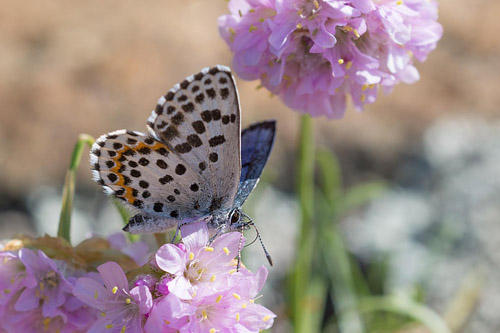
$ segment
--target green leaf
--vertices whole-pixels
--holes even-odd
[[[442,318],[432,309],[409,298],[404,296],[397,295],[395,296],[373,296],[359,299],[359,308],[362,312],[367,313],[381,311],[393,313],[408,317],[419,322],[429,329],[432,333],[452,333]]]
[[[80,134],[74,148],[71,159],[69,168],[66,174],[65,180],[65,184],[63,189],[61,210],[57,235],[70,243],[71,217],[74,197],[76,177],[76,173],[80,164],[83,152],[86,145],[90,148],[94,142],[94,138],[86,134]]]
[[[338,209],[337,214],[341,216],[357,208],[358,208],[381,195],[385,191],[387,190],[387,186],[385,182],[379,181],[374,181],[365,183],[354,186],[347,190],[343,197],[342,197],[338,203]]]
[[[322,188],[325,196],[332,210],[337,203],[337,199],[340,197],[342,190],[342,175],[340,165],[338,160],[334,154],[325,148],[318,149],[317,158],[321,177],[320,182]]]
[[[308,286],[306,286],[306,292],[300,306],[301,310],[300,314],[302,319],[298,322],[300,326],[295,326],[294,328],[296,332],[320,332],[322,324],[327,292],[327,284],[324,279],[316,277],[312,277]]]
[[[332,302],[337,310],[338,322],[340,332],[364,332],[362,317],[358,310],[358,299],[355,288],[355,278],[351,264],[350,256],[345,246],[342,237],[335,225],[331,225],[331,232],[322,232],[323,237],[321,245],[325,271],[329,278],[333,289],[332,298]]]
[[[310,325],[310,321],[306,314],[304,315],[302,306],[308,296],[308,290],[311,268],[314,240],[314,231],[312,227],[314,206],[314,180],[315,148],[312,118],[308,115],[301,115],[301,124],[298,160],[297,187],[301,212],[301,223],[299,234],[297,256],[296,262],[291,274],[289,294],[293,324],[297,332],[310,332],[311,330],[305,326]]]

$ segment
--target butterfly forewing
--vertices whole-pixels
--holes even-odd
[[[91,151],[91,162],[94,180],[103,186],[104,190],[134,207],[149,215],[169,219],[183,219],[204,216],[209,209],[211,204],[210,189],[210,185],[200,173],[189,165],[165,144],[147,135],[137,132],[121,130],[101,136],[94,145]]]
[[[157,106],[148,120],[148,128],[152,136],[165,143],[172,152],[180,160],[209,184],[210,188],[205,194],[210,197],[209,211],[231,208],[238,187],[240,172],[240,117],[239,100],[234,80],[228,67],[218,66],[212,68],[207,68],[176,85],[164,96],[159,99]]]

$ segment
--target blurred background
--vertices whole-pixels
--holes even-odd
[[[498,106],[500,102],[500,49],[499,24],[500,1],[440,0],[439,12],[445,35],[425,64],[417,64],[422,79],[412,86],[401,84],[389,96],[382,95],[361,114],[349,108],[344,119],[335,121],[316,120],[314,124],[317,143],[336,154],[342,172],[343,188],[347,189],[369,183],[384,184],[383,189],[339,217],[339,225],[347,247],[365,275],[373,273],[373,288],[385,293],[414,291],[457,332],[500,332],[500,176],[500,122]],[[157,101],[171,86],[204,67],[220,64],[231,65],[231,55],[217,28],[217,17],[228,12],[226,1],[173,0],[140,2],[124,0],[71,2],[59,0],[47,0],[42,2],[0,1],[0,239],[7,239],[18,233],[56,235],[63,181],[78,133],[87,133],[95,137],[115,129],[145,130],[146,120]],[[291,329],[285,312],[287,299],[278,290],[293,260],[299,217],[294,185],[299,116],[263,89],[257,90],[258,82],[239,81],[243,125],[269,118],[278,119],[278,135],[274,150],[260,186],[252,196],[247,208],[256,222],[277,266],[270,270],[270,281],[264,300],[278,316],[273,332],[286,332]],[[86,152],[78,174],[77,194],[73,216],[72,240],[75,244],[92,233],[108,235],[121,229],[122,223],[117,212],[90,178]],[[258,244],[246,249],[247,265],[254,269],[266,261]],[[424,328],[396,322],[393,329],[386,325],[375,331],[426,332]],[[336,309],[326,309],[323,330],[337,332],[329,320]]]

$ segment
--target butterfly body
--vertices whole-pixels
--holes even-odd
[[[147,123],[148,133],[124,130],[115,131],[101,136],[91,149],[90,160],[94,180],[101,185],[106,193],[116,197],[136,210],[137,214],[132,217],[124,230],[133,233],[144,233],[161,232],[184,223],[204,220],[212,228],[222,232],[245,229],[246,225],[242,218],[241,206],[256,185],[273,145],[275,130],[275,121],[267,121],[255,124],[240,132],[240,109],[237,89],[229,68],[222,66],[207,68],[176,85],[165,95],[160,98]]]

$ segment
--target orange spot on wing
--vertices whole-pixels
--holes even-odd
[[[133,195],[133,188],[125,184],[125,180],[124,176],[121,172],[117,171],[122,167],[123,163],[119,161],[122,156],[124,152],[130,149],[134,151],[136,154],[140,154],[138,151],[143,148],[147,147],[154,151],[155,150],[160,148],[164,148],[171,153],[171,150],[165,145],[159,142],[157,142],[151,146],[146,144],[140,141],[137,146],[131,147],[126,145],[120,150],[116,151],[117,155],[111,159],[115,162],[115,165],[110,171],[116,174],[119,178],[117,182],[112,185],[121,187],[125,189],[125,193],[119,197],[125,198],[131,205],[135,201],[135,197]]]

